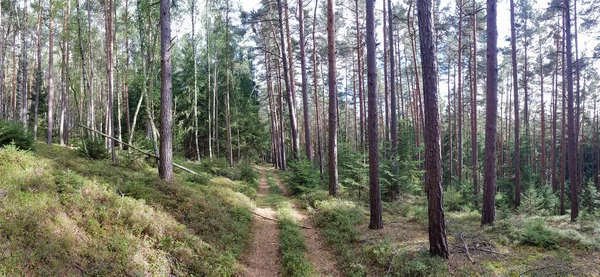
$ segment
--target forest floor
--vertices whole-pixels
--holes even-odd
[[[306,272],[311,276],[330,276],[334,277],[343,276],[337,265],[337,260],[330,248],[328,248],[318,229],[315,228],[306,211],[302,211],[294,204],[287,189],[283,184],[279,176],[273,167],[255,166],[260,175],[260,180],[257,192],[257,206],[254,211],[254,216],[251,226],[251,243],[241,261],[246,267],[244,274],[249,277],[259,276],[302,275],[297,273],[285,272],[289,268],[297,265],[281,265],[282,256],[288,255],[285,249],[281,247],[279,239],[281,236],[278,215],[282,215],[278,211],[287,206],[293,220],[301,231],[301,238],[304,242],[304,250],[303,257],[309,264],[310,269]]]

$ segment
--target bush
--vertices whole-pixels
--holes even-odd
[[[545,216],[553,214],[558,210],[558,200],[556,194],[552,193],[550,186],[543,186],[537,189],[531,184],[528,189],[522,194],[522,198],[521,205],[519,208],[519,212],[524,214],[531,215]]]
[[[591,179],[583,185],[582,191],[580,195],[581,201],[581,206],[590,214],[597,213],[600,208],[600,194],[596,187],[593,179]]]
[[[249,184],[258,188],[258,184],[260,176],[260,175],[254,168],[251,163],[247,162],[248,161],[243,161],[236,166],[236,170],[238,173],[236,177],[240,180],[247,182]]]
[[[298,194],[310,191],[311,190],[316,189],[319,185],[320,178],[319,177],[319,173],[311,162],[307,160],[301,160],[299,161],[293,161],[288,163],[288,169],[283,175],[285,181],[288,186],[291,190],[291,194]]]
[[[104,140],[99,139],[97,140],[90,139],[87,139],[83,140],[83,145],[81,149],[80,147],[80,152],[85,156],[93,160],[100,160],[108,158],[108,152],[105,145]]]
[[[546,221],[542,219],[534,219],[526,224],[523,234],[521,236],[521,240],[523,244],[524,244],[552,249],[558,249],[560,237],[558,233],[548,227]]]
[[[0,146],[5,146],[13,143],[17,148],[25,150],[33,148],[33,135],[25,129],[21,123],[15,122],[6,121],[2,120],[0,123]]]
[[[316,226],[321,228],[321,232],[328,243],[336,249],[341,265],[347,276],[366,276],[366,270],[364,256],[360,255],[361,250],[355,246],[359,239],[359,232],[358,227],[362,222],[364,218],[364,209],[352,202],[338,199],[332,199],[324,201],[318,201],[315,203],[317,210],[315,217]]]

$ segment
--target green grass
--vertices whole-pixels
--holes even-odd
[[[165,276],[169,275],[228,276],[239,274],[240,267],[236,261],[249,239],[249,224],[252,218],[251,211],[254,205],[251,199],[256,190],[246,182],[215,178],[203,173],[206,180],[181,173],[176,174],[176,183],[166,183],[159,180],[156,171],[138,156],[121,153],[118,167],[107,160],[90,161],[75,150],[37,143],[35,153],[8,147],[0,150],[0,247],[0,276],[42,275],[47,276]]]
[[[269,206],[277,211],[278,227],[280,231],[279,247],[279,251],[281,255],[281,265],[283,276],[296,277],[303,277],[314,276],[313,268],[305,255],[307,248],[301,227],[294,216],[294,210],[288,199],[282,195],[282,191],[277,181],[270,172],[267,172],[267,179],[269,186],[269,194],[261,200],[259,202]]]
[[[313,271],[312,266],[305,256],[307,248],[301,228],[298,224],[293,215],[293,209],[288,201],[281,205],[280,205],[277,213],[279,221],[278,224],[280,231],[280,242],[279,249],[282,256],[281,263],[284,276],[304,277],[309,276],[313,276]]]

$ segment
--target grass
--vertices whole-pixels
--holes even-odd
[[[279,249],[282,256],[281,263],[284,276],[290,276],[298,277],[313,276],[313,271],[311,263],[307,259],[305,255],[307,248],[301,228],[293,215],[294,211],[288,201],[286,204],[279,207],[277,212],[277,216],[279,220],[278,225],[280,232],[280,242]]]
[[[278,227],[280,231],[279,247],[279,251],[281,255],[281,265],[283,276],[296,277],[303,277],[314,276],[313,268],[306,256],[307,247],[305,241],[301,228],[294,215],[295,211],[290,202],[282,194],[281,188],[270,172],[267,172],[267,179],[269,186],[269,194],[264,199],[264,203],[277,210]]]
[[[90,161],[75,150],[37,143],[35,153],[10,147],[0,150],[0,225],[0,275],[12,276],[33,275],[58,276],[90,275],[97,276],[164,276],[168,275],[229,276],[239,274],[241,268],[236,261],[248,240],[253,202],[251,198],[256,192],[252,185],[244,181],[233,181],[223,178],[212,178],[208,173],[197,179],[186,173],[177,173],[175,183],[166,183],[159,180],[155,170],[138,156],[121,153],[118,167],[107,160]]]

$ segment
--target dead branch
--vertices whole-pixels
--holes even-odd
[[[80,124],[80,126],[91,131],[101,135],[114,141],[127,146],[133,149],[150,157],[157,158],[155,159],[160,160],[160,157],[156,155],[145,151],[130,144],[124,142],[116,138],[107,135],[101,132]],[[198,173],[180,165],[173,162],[173,166],[178,168],[195,175],[199,175]]]
[[[465,241],[463,234],[459,234],[461,235],[459,236],[461,240],[463,245],[466,252],[466,254],[469,260],[474,264],[475,262],[470,255],[470,254],[468,246]]]

